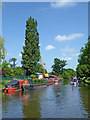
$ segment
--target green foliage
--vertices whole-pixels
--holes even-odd
[[[13,76],[23,76],[24,74],[24,70],[20,67],[16,67],[14,68],[13,69]]]
[[[67,69],[63,72],[61,76],[62,76],[63,79],[70,80],[72,76],[76,76],[76,72],[72,69],[68,68],[70,69]]]
[[[81,53],[79,56],[78,63],[79,63],[76,69],[77,73],[77,75],[81,77],[81,80],[84,76],[87,80],[90,75],[90,38],[89,36],[88,41],[85,45],[85,47],[82,47],[80,51]]]
[[[16,67],[16,61],[17,59],[16,58],[12,58],[9,60],[9,65],[10,65],[10,67],[14,68],[14,67]],[[12,62],[13,62],[13,63]],[[12,64],[11,63],[12,63]]]
[[[53,75],[53,73],[51,72],[47,73],[50,75]]]
[[[6,52],[5,51],[4,43],[5,41],[4,37],[1,37],[0,35],[0,66],[3,59],[4,60]]]
[[[0,81],[0,88],[5,88],[6,83],[11,81],[9,80],[4,80]]]
[[[32,74],[30,77],[33,79],[37,78],[36,77],[36,75]]]
[[[37,71],[35,72],[42,73],[43,73],[42,66],[39,62],[37,65]]]
[[[2,72],[4,73],[1,73],[5,76],[12,76],[13,74],[13,70],[7,66],[10,64],[5,60],[2,64]]]
[[[57,59],[59,58],[55,58],[54,61],[54,65],[52,67],[52,72],[56,75],[58,76],[64,72],[65,68],[64,68],[66,64],[67,66],[66,62],[68,61]]]
[[[20,76],[24,75],[24,70],[20,67],[11,68],[9,67],[9,63],[5,60],[2,64],[2,75],[7,76]]]
[[[37,31],[37,21],[30,17],[26,22],[26,26],[25,41],[25,46],[23,46],[23,52],[21,52],[22,54],[22,61],[21,62],[23,67],[26,71],[27,76],[28,75],[35,74],[36,73],[38,68],[37,67],[38,61],[40,60],[40,56],[39,41],[39,33]]]

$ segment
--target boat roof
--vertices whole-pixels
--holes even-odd
[[[9,82],[5,85],[7,86],[8,85],[12,85],[19,84],[19,81],[15,80],[13,80]]]

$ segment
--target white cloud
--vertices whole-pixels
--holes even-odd
[[[55,47],[51,45],[47,45],[49,46],[46,46],[46,50],[51,50],[55,48]]]
[[[75,56],[73,57],[78,56],[79,56],[79,53],[75,53],[77,54],[72,54],[72,56]]]
[[[65,61],[72,60],[72,57],[64,57],[66,58],[62,57],[61,60],[67,60]]]
[[[60,36],[62,35],[57,35],[55,38],[55,40],[60,41],[60,42],[63,41],[71,40],[82,37],[85,35],[81,33],[73,33],[75,34],[71,34],[67,36],[66,35]]]
[[[59,8],[68,7],[74,6],[78,3],[74,2],[74,0],[58,0],[55,2],[51,2],[50,6],[51,4],[51,7],[55,8]]]
[[[67,46],[65,48],[61,49],[60,48],[60,52],[72,52],[70,53],[74,52],[78,51],[73,48],[71,48]]]
[[[22,57],[22,55],[23,54],[19,53],[19,57]]]

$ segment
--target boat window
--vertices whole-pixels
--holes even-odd
[[[35,85],[37,83],[36,79],[35,81]]]

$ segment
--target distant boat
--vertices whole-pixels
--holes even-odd
[[[76,86],[78,82],[79,81],[75,78],[72,79],[70,84],[73,85],[75,85]]]

